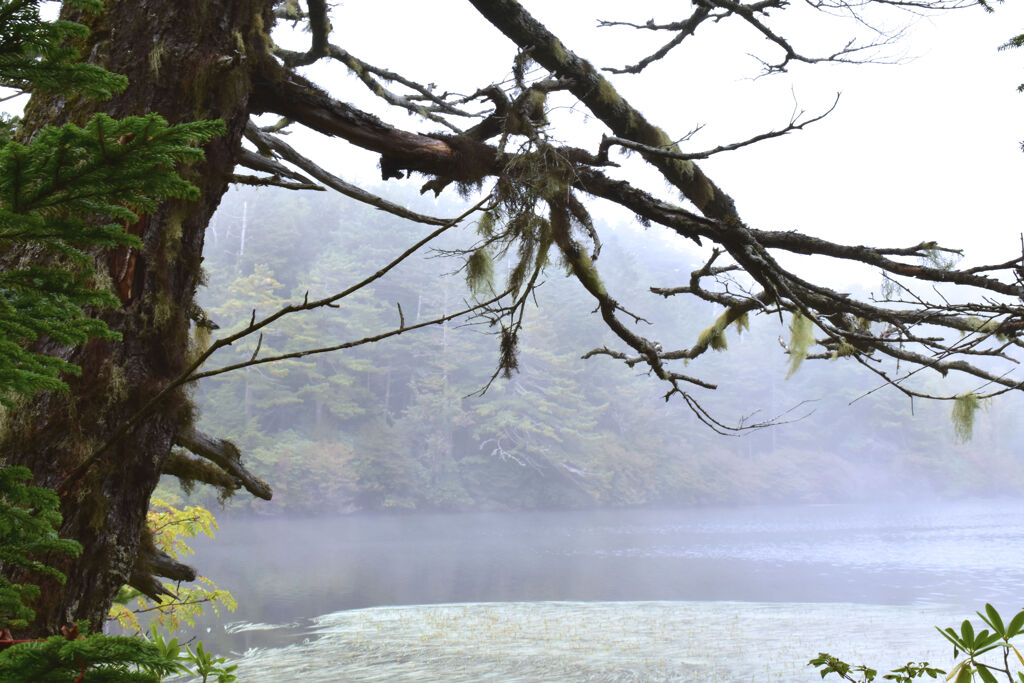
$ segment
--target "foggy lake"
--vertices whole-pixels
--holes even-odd
[[[242,680],[271,681],[300,669],[305,680],[581,680],[821,680],[805,663],[821,649],[851,661],[890,668],[921,658],[950,669],[951,653],[931,627],[957,624],[990,601],[1009,616],[1021,608],[1024,504],[1014,501],[970,501],[936,505],[804,505],[765,507],[357,516],[326,518],[224,518],[217,539],[196,543],[198,567],[238,597],[239,610],[200,627],[200,638],[219,652],[243,654]]]

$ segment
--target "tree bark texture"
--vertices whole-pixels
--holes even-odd
[[[33,100],[25,117],[30,130],[49,124],[85,121],[96,110],[118,117],[156,112],[172,123],[216,118],[226,121],[228,133],[205,146],[206,162],[181,171],[203,193],[199,202],[169,201],[128,230],[140,236],[144,247],[97,255],[97,273],[109,276],[123,305],[101,316],[124,337],[121,342],[93,341],[78,349],[43,348],[82,367],[81,377],[70,377],[68,394],[44,394],[27,404],[0,435],[0,449],[9,463],[29,466],[39,484],[52,487],[183,369],[188,348],[189,310],[199,278],[205,228],[229,183],[248,116],[248,101],[255,70],[268,53],[266,33],[272,20],[268,0],[121,0],[110,2],[103,15],[74,17],[92,30],[81,52],[90,60],[131,79],[127,91],[107,103],[58,98]],[[85,550],[79,559],[49,558],[69,577],[65,586],[43,581],[43,595],[33,604],[38,616],[31,630],[36,634],[52,634],[69,621],[88,618],[93,628],[100,628],[115,592],[133,576],[149,501],[177,433],[191,422],[190,402],[184,392],[172,397],[114,445],[62,496],[63,536],[79,541]]]

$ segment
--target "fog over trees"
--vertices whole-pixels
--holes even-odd
[[[228,437],[244,451],[249,469],[274,486],[273,502],[235,497],[232,508],[315,513],[379,510],[460,510],[787,501],[902,500],[1019,490],[1017,400],[995,401],[978,415],[971,441],[957,442],[947,402],[911,402],[893,390],[858,399],[875,386],[869,374],[846,362],[809,364],[787,379],[789,363],[777,340],[788,330],[773,319],[756,319],[749,330],[727,332],[728,348],[705,359],[704,374],[720,383],[749,382],[746,392],[722,391],[707,401],[716,414],[749,419],[784,413],[792,422],[723,439],[671,401],[648,375],[607,358],[580,360],[585,350],[614,341],[570,278],[552,268],[526,312],[517,373],[478,395],[493,373],[496,345],[488,327],[456,320],[362,349],[298,358],[208,378],[195,395],[201,430]],[[272,309],[310,293],[311,298],[340,288],[380,252],[374,234],[415,237],[418,227],[338,196],[241,189],[228,192],[210,227],[204,265],[212,275],[199,300],[212,320],[244,326],[252,309]],[[285,353],[387,329],[401,307],[409,324],[428,319],[462,304],[470,295],[457,262],[441,254],[473,245],[475,235],[455,232],[434,243],[438,251],[407,262],[338,309],[284,321],[264,333],[260,353]],[[598,220],[595,225],[605,238],[602,261],[609,290],[632,293],[629,306],[670,339],[695,340],[722,310],[700,300],[680,304],[635,288],[635,282],[665,283],[679,280],[679,262],[698,257],[696,250],[650,254],[646,231],[610,228]],[[256,338],[224,350],[223,363],[245,362],[256,349]],[[936,373],[920,386],[938,392],[945,381]],[[409,195],[404,204],[425,209],[435,203]],[[507,272],[515,262],[511,257],[495,263],[496,272]],[[196,487],[198,499],[213,502],[213,494]]]
[[[98,110],[120,117],[156,111],[172,123],[221,119],[227,131],[204,145],[205,159],[181,170],[202,199],[171,199],[125,228],[137,244],[93,252],[98,272],[120,298],[118,307],[98,314],[121,339],[96,339],[72,349],[44,339],[34,347],[82,368],[65,393],[49,392],[23,402],[6,421],[0,444],[10,464],[23,464],[62,497],[63,535],[81,542],[87,551],[60,566],[70,580],[42,591],[33,628],[49,634],[73,618],[99,623],[124,583],[150,591],[156,576],[185,579],[192,569],[164,561],[141,531],[151,495],[163,473],[269,499],[275,475],[307,497],[335,495],[312,487],[345,485],[317,472],[350,472],[353,507],[547,505],[572,491],[581,504],[700,500],[709,496],[704,457],[720,449],[712,435],[754,429],[807,413],[795,392],[773,402],[761,357],[717,354],[760,318],[776,327],[756,335],[780,354],[796,380],[812,360],[839,376],[855,365],[889,390],[864,400],[941,399],[965,438],[983,401],[1018,388],[1024,264],[1016,246],[996,264],[957,267],[960,251],[932,240],[908,242],[896,234],[874,246],[747,223],[729,192],[702,168],[703,160],[810,126],[828,110],[795,116],[788,125],[700,150],[679,121],[655,121],[621,94],[617,84],[664,60],[678,60],[679,69],[703,69],[700,52],[686,49],[695,38],[737,24],[747,30],[765,76],[802,64],[882,59],[897,35],[874,29],[878,14],[963,9],[957,0],[786,3],[704,0],[664,24],[612,22],[605,30],[651,32],[650,56],[628,66],[612,47],[600,55],[578,54],[515,0],[471,0],[480,27],[429,26],[419,50],[468,30],[492,31],[508,62],[470,92],[450,92],[444,71],[418,81],[353,55],[332,39],[332,25],[346,21],[322,0],[151,0],[109,3],[103,13],[66,8],[63,15],[89,27],[79,52],[129,80],[125,91],[101,102],[37,93],[18,133],[28,140],[46,125],[85,121]],[[359,188],[303,155],[285,135],[301,128],[375,152],[384,182],[416,177],[422,191],[446,198],[435,213]],[[330,190],[375,208],[343,222],[316,214],[354,211],[323,199],[253,200],[248,222],[265,226],[261,254],[211,218],[230,184]],[[700,265],[671,264],[672,253],[634,263],[597,217],[606,203],[633,213],[652,238],[643,252],[662,252],[657,233],[673,233],[703,248]],[[883,273],[885,285],[877,293],[840,291],[784,264],[787,253],[859,263]],[[848,37],[819,52],[775,23],[793,10],[819,16],[848,15]],[[321,63],[353,76],[343,86],[376,96],[386,113],[377,117],[313,81]],[[233,442],[197,427],[192,384],[222,375],[202,390],[208,421],[267,454],[251,472]],[[406,259],[430,247],[445,251],[470,293]],[[584,113],[600,132],[584,139],[556,124],[561,107]],[[626,290],[651,287],[671,305],[649,321]],[[464,376],[463,358],[485,354],[489,342],[495,371],[482,378]],[[309,29],[303,50],[282,49],[273,38],[292,25]],[[748,420],[714,403],[714,390],[751,400]],[[293,229],[303,210],[324,232],[318,236]],[[213,290],[204,312],[195,295],[205,277]],[[917,452],[944,424],[914,433]],[[365,31],[387,31],[387,5]],[[760,451],[771,433],[741,443]],[[652,389],[664,399],[658,412],[648,408]],[[351,428],[345,450],[332,439]],[[545,314],[533,309],[552,292]],[[582,391],[584,408],[568,411]],[[26,256],[9,252],[6,267]],[[803,491],[833,480],[810,480]],[[737,476],[751,468],[737,458]],[[964,384],[935,380],[960,375]]]

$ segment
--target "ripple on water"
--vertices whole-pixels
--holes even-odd
[[[237,660],[239,679],[256,683],[285,680],[370,682],[583,681],[807,681],[822,680],[806,663],[821,650],[851,661],[887,669],[923,659],[948,669],[950,652],[931,626],[956,624],[967,615],[942,607],[897,607],[842,604],[703,602],[526,602],[387,607],[345,611],[318,617],[300,641],[286,647],[254,650]]]

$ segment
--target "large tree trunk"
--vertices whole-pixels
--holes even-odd
[[[170,201],[129,229],[141,237],[144,249],[97,255],[97,272],[108,273],[123,304],[119,310],[103,314],[111,328],[124,334],[121,342],[95,341],[75,350],[48,348],[83,368],[81,378],[70,378],[68,395],[45,394],[30,402],[1,436],[0,449],[9,463],[29,466],[40,484],[53,487],[183,369],[188,347],[188,314],[199,278],[204,231],[229,181],[246,121],[252,75],[269,52],[264,42],[272,20],[268,0],[114,0],[102,16],[77,18],[93,30],[82,52],[92,61],[130,78],[129,90],[111,101],[99,103],[60,99],[34,100],[26,114],[29,127],[83,120],[98,109],[117,117],[157,112],[173,123],[218,118],[227,122],[228,134],[206,146],[206,162],[182,173],[203,191],[198,202]],[[149,500],[177,432],[189,424],[192,410],[184,392],[174,395],[114,445],[62,496],[63,536],[78,540],[86,550],[76,561],[51,558],[69,577],[64,587],[48,581],[34,606],[38,614],[32,632],[51,634],[73,619],[88,619],[94,628],[101,626],[113,596],[137,569],[136,561]]]

